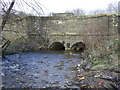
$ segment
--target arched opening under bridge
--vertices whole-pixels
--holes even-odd
[[[76,51],[83,52],[84,51],[86,46],[85,45],[83,42],[78,42],[74,44],[73,44],[71,48],[71,50]]]
[[[55,42],[53,43],[49,46],[49,50],[65,50],[65,48],[64,44],[63,44],[59,42]]]

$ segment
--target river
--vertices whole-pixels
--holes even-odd
[[[73,84],[76,74],[76,70],[75,66],[81,62],[82,59],[83,61],[83,56],[78,53],[74,53],[67,51],[42,51],[40,52],[26,52],[19,54],[5,55],[3,59],[2,67],[3,77],[3,81],[2,81],[5,88],[42,88],[56,87],[63,88],[79,88]]]

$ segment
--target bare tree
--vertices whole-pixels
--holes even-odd
[[[100,9],[96,9],[96,10],[91,11],[87,14],[93,15],[105,13],[105,10]]]
[[[28,0],[12,0],[12,2],[11,2],[8,0],[9,1],[1,0],[0,3],[0,14],[4,15],[4,18],[2,22],[1,28],[2,30],[0,31],[2,31],[4,27],[7,20],[11,18],[12,19],[11,15],[12,16],[14,16],[14,18],[16,14],[18,16],[15,17],[17,17],[21,15],[19,14],[23,14],[21,16],[26,16],[24,15],[26,14],[27,15],[40,16],[44,14],[43,10],[41,6],[42,6],[39,2],[35,0],[30,0],[32,1]],[[15,5],[13,4],[15,3]],[[14,8],[13,6],[14,5]]]
[[[13,22],[11,21],[15,22],[23,20],[21,19],[24,18],[25,14],[29,13],[27,12],[30,11],[32,12],[29,12],[30,14],[36,16],[34,15],[39,16],[43,14],[43,9],[42,11],[41,4],[37,2],[35,1],[37,0],[34,0],[30,2],[30,0],[12,0],[12,2],[11,2],[8,0],[6,3],[5,0],[1,0],[0,3],[1,4],[0,7],[3,9],[0,9],[1,13],[0,11],[2,17],[3,17],[2,23],[0,27],[0,33],[3,31],[5,26],[6,22]],[[2,49],[3,51],[6,50],[6,49],[9,45],[11,41],[6,39],[3,35],[2,37],[3,39],[4,40],[0,40],[1,41],[7,41],[3,46],[2,44]],[[14,31],[15,33],[25,39],[23,35],[18,31]]]
[[[77,15],[85,15],[85,11],[82,9],[78,8],[76,9],[64,11],[67,13],[73,13]]]
[[[108,13],[117,13],[118,11],[118,2],[114,2],[116,3],[110,3],[107,8],[106,11]]]

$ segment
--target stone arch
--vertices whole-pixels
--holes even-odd
[[[86,46],[83,42],[78,42],[76,43],[71,46],[71,50],[76,51],[83,52],[85,50]]]
[[[49,46],[49,50],[65,50],[65,48],[64,44],[63,44],[60,42],[54,42]]]

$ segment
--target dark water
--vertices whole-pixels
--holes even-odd
[[[3,79],[3,84],[5,88],[17,88],[21,87],[25,88],[29,87],[36,88],[57,87],[64,88],[77,88],[75,87],[77,86],[73,85],[76,73],[76,71],[75,66],[81,62],[82,58],[82,57],[79,53],[65,52],[45,51],[41,51],[43,52],[28,52],[20,54],[6,55],[4,59],[3,57],[3,75],[2,73]]]

